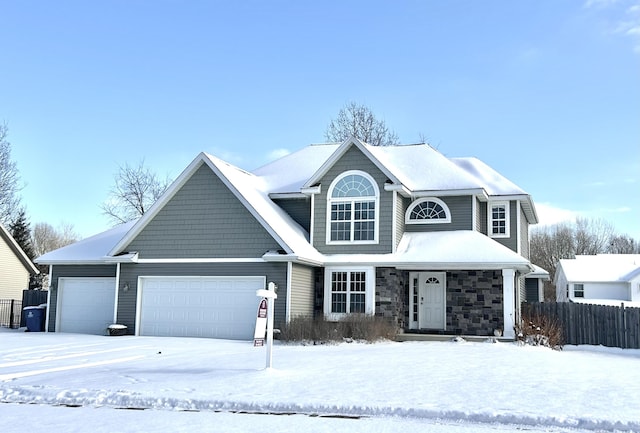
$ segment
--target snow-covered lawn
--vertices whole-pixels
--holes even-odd
[[[421,419],[446,423],[492,423],[592,430],[640,430],[640,351],[568,345],[564,351],[519,346],[511,343],[427,342],[329,345],[325,346],[275,345],[272,370],[265,370],[265,348],[253,348],[252,343],[220,340],[141,337],[107,337],[71,334],[27,333],[0,329],[0,402],[84,406],[83,415],[104,419],[107,408],[159,409],[163,411],[115,411],[121,416],[150,417],[149,413],[163,413],[161,420],[171,414],[186,421],[189,414],[174,411],[200,411],[200,415],[227,420],[231,412],[265,412],[368,417],[364,420],[334,420],[338,423],[368,423],[371,418],[391,422],[419,423]],[[17,413],[29,407],[1,404],[0,411],[10,408]],[[299,417],[300,423],[313,422],[313,417]],[[48,408],[41,411],[49,416],[59,408]]]

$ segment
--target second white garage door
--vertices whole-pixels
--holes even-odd
[[[141,277],[138,292],[138,334],[149,336],[205,337],[226,339],[249,340],[253,338],[257,308],[259,299],[256,295],[256,290],[265,288],[265,277]]]

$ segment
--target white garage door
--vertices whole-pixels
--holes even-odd
[[[253,338],[258,301],[256,290],[265,288],[265,277],[142,277],[140,282],[138,297],[139,312],[137,329],[139,335],[156,336],[205,337],[226,339],[249,340]]]
[[[115,278],[59,278],[56,323],[56,331],[63,332],[104,335],[107,328],[113,321],[115,298]]]

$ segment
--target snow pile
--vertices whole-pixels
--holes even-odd
[[[106,337],[65,334],[24,333],[3,331],[0,335],[0,401],[58,405],[164,409],[168,410],[278,413],[458,420],[470,422],[533,425],[594,430],[640,430],[640,350],[567,348],[562,352],[507,343],[492,344],[459,342],[352,344],[316,346],[276,345],[274,352],[274,369],[264,369],[265,348],[255,348],[248,342],[196,339],[137,337]]]

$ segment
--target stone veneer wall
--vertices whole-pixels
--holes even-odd
[[[503,312],[503,302],[502,275],[501,271],[452,271],[447,273],[447,282],[446,321],[447,331],[451,331],[455,334],[476,335],[493,335],[496,329],[503,330],[504,325]]]
[[[376,268],[375,305],[375,316],[386,317],[392,324],[397,325],[400,329],[404,328],[408,318],[408,299],[409,294],[408,279],[408,272],[391,268]]]
[[[447,271],[446,304],[446,329],[443,333],[458,335],[493,335],[495,329],[502,330],[504,326],[503,313],[502,275],[500,271]],[[409,326],[409,271],[392,268],[376,268],[376,315],[389,318],[401,328],[408,330]]]

